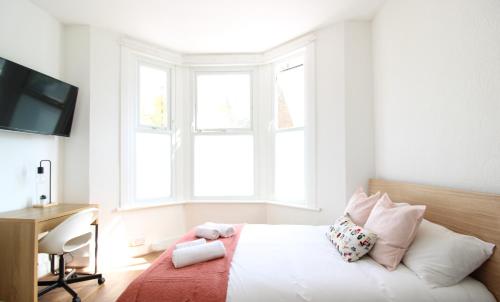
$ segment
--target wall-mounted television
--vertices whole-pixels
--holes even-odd
[[[0,129],[69,137],[71,129],[78,90],[78,88],[74,86],[51,77],[11,61],[5,59],[0,57]]]

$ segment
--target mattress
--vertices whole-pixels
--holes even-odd
[[[394,271],[390,272],[367,256],[354,263],[345,263],[325,236],[327,226],[273,225],[246,225],[242,233],[231,264],[226,302],[297,302],[312,301],[316,302],[347,301],[353,302],[358,301],[403,301],[407,302],[444,301],[463,302],[467,301],[482,302],[492,302],[497,301],[483,284],[471,278],[467,278],[455,286],[431,289],[410,270],[402,264]]]

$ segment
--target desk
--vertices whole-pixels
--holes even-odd
[[[37,301],[38,285],[37,267],[38,251],[38,234],[52,229],[63,221],[69,216],[85,209],[98,207],[98,205],[92,204],[60,204],[52,207],[44,208],[28,208],[15,211],[0,213],[0,301],[11,302],[28,302]],[[94,224],[98,225],[98,220]]]

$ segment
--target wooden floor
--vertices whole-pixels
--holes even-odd
[[[92,280],[69,285],[79,294],[82,302],[114,302],[129,284],[157,258],[162,253],[158,252],[132,259],[130,264],[121,268],[107,272],[103,272],[106,281],[103,285],[99,286],[96,280]],[[59,288],[50,292],[39,298],[39,302],[71,302],[72,300],[71,296],[63,289]],[[51,279],[43,279],[47,281]]]

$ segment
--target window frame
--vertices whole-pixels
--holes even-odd
[[[208,69],[200,69],[194,70],[193,85],[193,129],[195,133],[245,133],[253,133],[254,131],[254,78],[253,80],[254,74],[253,70],[243,69],[214,68],[216,67]],[[198,106],[197,101],[197,87],[198,75],[209,75],[212,74],[222,75],[235,74],[248,74],[250,77],[250,106],[249,110],[250,114],[250,128],[224,128],[216,129],[218,128],[208,129],[199,129],[197,126]]]
[[[296,126],[289,128],[284,128],[282,129],[278,128],[278,114],[276,98],[276,86],[278,74],[282,72],[296,68],[302,66],[304,69],[304,89],[305,91],[306,85],[305,60],[305,54],[302,52],[291,56],[281,60],[274,64],[273,72],[273,100],[272,104],[273,108],[272,110],[273,114],[273,132],[284,132],[298,130],[305,130],[306,104],[306,92],[304,91],[304,126]],[[302,57],[301,63],[297,65],[295,63],[291,64],[290,61],[297,61],[300,57]]]
[[[315,103],[315,46],[313,41],[274,58],[263,57],[261,61],[242,64],[206,64],[196,65],[183,62],[182,57],[166,52],[153,52],[125,44],[121,45],[121,103],[120,128],[121,135],[120,144],[120,197],[119,208],[123,209],[175,204],[192,201],[197,202],[214,202],[229,203],[233,202],[278,204],[316,209],[316,202]],[[135,183],[135,168],[133,164],[135,160],[134,130],[138,122],[138,110],[130,100],[135,96],[133,86],[138,87],[139,61],[170,69],[170,104],[169,121],[171,140],[171,198],[137,202],[135,198],[135,193],[131,188]],[[305,165],[306,172],[305,177],[306,202],[302,203],[278,201],[274,198],[275,121],[274,110],[275,99],[274,76],[276,65],[300,53],[304,56],[305,89],[306,101],[304,123]],[[253,135],[253,196],[194,196],[194,147],[196,135]],[[233,73],[244,72],[250,73],[251,88],[250,95],[251,128],[219,129],[196,129],[195,121],[196,115],[196,73]],[[295,127],[279,131],[294,131]],[[151,129],[155,131],[163,131],[160,129]]]
[[[258,114],[255,97],[257,90],[256,84],[257,68],[253,66],[230,67],[226,66],[216,66],[212,67],[196,67],[191,69],[191,81],[192,85],[191,89],[192,97],[191,106],[192,106],[190,140],[190,182],[189,195],[191,200],[199,201],[226,200],[247,200],[245,201],[255,200],[258,195],[258,179],[257,177],[259,168],[257,155],[258,147],[258,143],[255,119]],[[196,136],[226,136],[229,135],[251,135],[253,140],[253,194],[246,196],[230,196],[226,195],[216,196],[211,196],[195,195],[195,144]],[[197,76],[200,74],[250,74],[250,128],[234,128],[212,129],[197,129],[196,123],[197,117]]]
[[[317,204],[316,195],[316,161],[315,112],[316,108],[315,101],[315,48],[313,42],[307,46],[279,59],[272,64],[272,108],[270,134],[272,142],[272,152],[271,165],[272,172],[271,189],[270,199],[274,202],[299,206],[305,206],[311,208],[316,208]],[[298,200],[285,200],[277,198],[275,190],[276,180],[276,165],[275,161],[276,157],[276,136],[280,133],[293,132],[302,131],[304,138],[304,199]],[[304,66],[304,125],[296,127],[281,129],[278,128],[278,118],[276,86],[278,73],[299,66]],[[302,58],[300,64],[294,63]]]
[[[176,133],[175,117],[176,103],[176,74],[175,65],[159,58],[148,56],[133,50],[126,47],[122,47],[122,72],[121,85],[122,89],[121,106],[121,154],[120,207],[124,208],[140,206],[150,206],[165,203],[171,203],[176,201],[177,191],[176,184],[177,164],[175,159]],[[170,196],[166,196],[154,198],[142,199],[137,198],[136,147],[136,137],[137,133],[148,133],[166,135],[170,135],[170,154],[164,155],[170,157]],[[158,127],[142,125],[140,122],[140,70],[141,66],[145,66],[165,71],[167,76],[167,97],[168,123],[167,127]]]
[[[172,132],[172,118],[173,116],[172,111],[174,108],[172,100],[172,83],[173,85],[172,76],[172,66],[164,64],[152,63],[151,59],[142,58],[138,58],[137,63],[137,80],[136,87],[137,85],[136,99],[137,97],[136,106],[136,121],[135,125],[137,130],[165,132]],[[140,102],[139,100],[141,91],[140,86],[140,70],[141,66],[145,66],[150,68],[157,69],[161,70],[166,72],[167,78],[167,105],[168,115],[167,113],[168,122],[167,127],[158,127],[142,125],[140,121]]]

